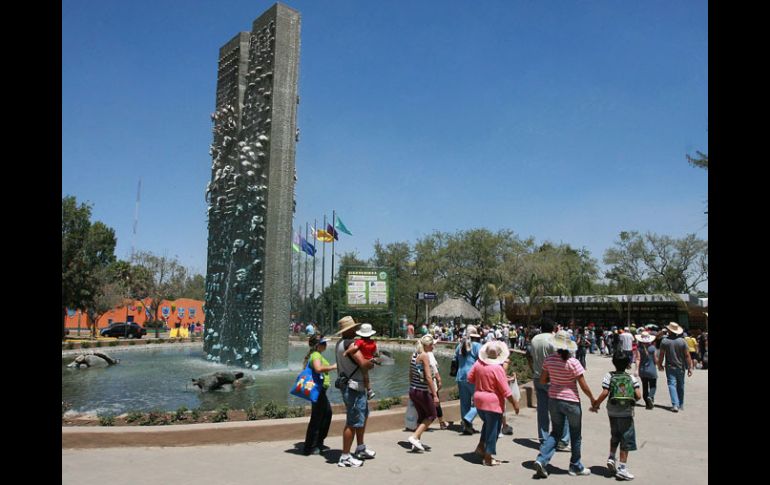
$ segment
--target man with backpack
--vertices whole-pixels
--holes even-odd
[[[628,452],[637,449],[635,437],[635,431],[633,418],[635,401],[641,399],[640,383],[638,379],[625,371],[631,366],[631,359],[623,350],[617,350],[613,357],[614,372],[610,372],[605,375],[602,382],[602,393],[597,397],[595,405],[590,411],[598,412],[601,403],[609,396],[607,408],[610,424],[611,437],[610,442],[610,452],[607,462],[607,467],[618,479],[631,481],[634,477],[627,468]],[[616,458],[616,452],[620,445],[620,462]]]

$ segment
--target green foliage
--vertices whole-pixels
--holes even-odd
[[[115,416],[112,414],[107,413],[105,414],[101,414],[101,413],[97,415],[100,425],[103,426],[114,426],[115,420]]]
[[[118,344],[120,343],[116,340],[112,341],[111,340],[108,344],[108,346],[113,347],[120,345]]]
[[[65,344],[65,348],[69,350],[69,349],[73,349],[75,346],[76,345],[72,342],[68,342]]]
[[[212,419],[214,423],[227,421],[229,419],[228,414],[229,408],[225,403],[216,409]]]
[[[67,411],[72,407],[71,403],[70,403],[66,401],[62,401],[62,419],[64,419],[64,416]]]
[[[190,412],[191,421],[192,420],[197,422],[200,418],[201,413],[200,408],[193,408]]]
[[[392,406],[396,405],[396,406],[401,404],[401,397],[392,397],[390,398],[384,398],[379,401],[377,406],[377,410],[386,410],[391,408]]]
[[[523,384],[532,380],[532,373],[527,362],[525,355],[515,352],[511,352],[509,359],[510,363],[506,373],[509,376],[516,374],[519,384]]]
[[[270,419],[281,419],[289,417],[300,417],[304,416],[304,407],[300,406],[295,407],[281,406],[270,400],[264,407],[262,413],[263,416]]]
[[[459,389],[454,389],[449,395],[449,400],[458,400],[460,396]]]
[[[248,420],[257,420],[261,414],[262,408],[257,404],[253,402],[250,406],[245,409],[246,414]]]
[[[174,419],[174,421],[186,420],[187,416],[188,408],[184,406],[180,406],[175,412]]]
[[[145,420],[139,424],[145,426],[156,425],[166,425],[170,424],[171,419],[166,413],[158,410],[153,410],[148,413]]]
[[[83,342],[81,342],[81,348],[86,349],[91,347],[93,345],[89,342],[85,341]]]
[[[127,415],[126,420],[128,423],[132,423],[141,419],[144,415],[142,412],[138,411],[130,411]]]

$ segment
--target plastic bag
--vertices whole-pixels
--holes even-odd
[[[416,430],[417,426],[418,414],[416,409],[411,399],[409,399],[405,416],[405,429],[412,431]]]
[[[514,380],[509,382],[510,387],[513,395],[513,398],[518,402],[520,401],[521,395],[520,389],[518,384],[518,380],[514,378]]]

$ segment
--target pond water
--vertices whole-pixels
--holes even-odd
[[[146,411],[157,410],[172,411],[184,406],[190,409],[212,410],[224,404],[233,409],[243,409],[256,402],[274,401],[278,404],[307,405],[308,401],[292,396],[288,392],[301,368],[302,361],[306,353],[306,347],[289,346],[289,366],[288,370],[254,371],[213,363],[206,360],[202,348],[197,346],[181,346],[173,348],[152,348],[124,350],[113,349],[105,350],[110,356],[120,359],[119,365],[77,369],[66,366],[75,359],[73,355],[62,357],[62,399],[72,405],[71,411],[78,413],[108,413],[117,415],[131,411]],[[410,352],[387,351],[394,357],[394,365],[376,366],[370,374],[373,389],[378,394],[374,399],[406,395],[408,391],[408,372]],[[254,384],[242,389],[226,390],[204,393],[191,383],[191,379],[217,371],[240,371],[256,380]],[[447,387],[454,386],[454,379],[449,376],[450,358],[437,355],[440,371]],[[342,403],[341,393],[332,386],[328,394],[331,403]],[[335,362],[333,348],[328,348],[324,355],[331,364]],[[336,377],[336,372],[331,372],[332,382]]]

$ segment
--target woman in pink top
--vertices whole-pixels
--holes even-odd
[[[537,477],[544,478],[548,476],[546,467],[556,451],[556,447],[559,437],[555,435],[554,430],[559,430],[560,435],[564,427],[565,420],[568,424],[571,443],[571,455],[568,473],[573,476],[578,475],[590,475],[591,471],[581,463],[581,432],[582,412],[577,388],[578,384],[591,401],[591,407],[595,407],[596,402],[584,378],[584,369],[578,360],[571,356],[571,352],[577,349],[576,343],[570,339],[569,334],[565,331],[559,331],[554,337],[553,345],[557,352],[550,355],[544,360],[540,383],[545,385],[550,381],[550,387],[548,391],[549,403],[549,413],[552,425],[551,433],[541,446],[540,451],[534,463]]]
[[[489,466],[498,465],[502,463],[491,456],[496,453],[496,444],[501,427],[505,399],[511,402],[516,413],[519,414],[519,402],[514,399],[509,385],[509,381],[501,364],[509,359],[509,351],[507,346],[498,341],[490,341],[482,346],[479,352],[479,357],[469,372],[467,378],[468,382],[475,386],[474,403],[483,422],[479,444],[476,449],[476,453],[484,457],[483,464]]]

